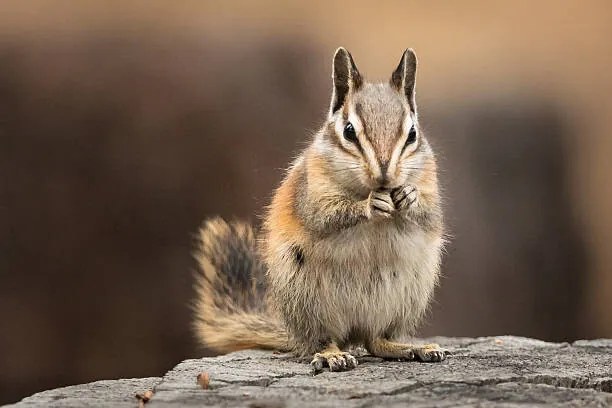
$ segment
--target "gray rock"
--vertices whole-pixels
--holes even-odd
[[[39,393],[20,402],[14,407],[29,406],[68,407],[77,406],[138,406],[134,394],[153,388],[156,394],[146,407],[203,406],[261,407],[294,407],[313,406],[326,407],[407,406],[515,406],[527,404],[531,406],[557,405],[612,407],[612,341],[604,339],[569,343],[551,343],[519,337],[504,336],[479,338],[434,338],[426,341],[439,343],[454,353],[443,363],[427,363],[388,361],[365,355],[359,357],[360,364],[355,370],[337,373],[325,372],[313,377],[307,363],[289,355],[258,351],[243,351],[223,356],[183,361],[161,379],[103,381]],[[196,376],[205,371],[210,375],[209,389],[205,390],[196,384]]]
[[[157,377],[150,378],[109,380],[98,381],[86,384],[65,387],[38,393],[24,399],[18,403],[6,407],[108,407],[135,407],[138,405],[134,394],[139,393],[152,389],[161,382],[161,378]]]

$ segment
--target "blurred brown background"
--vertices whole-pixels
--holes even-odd
[[[612,336],[612,136],[612,3],[608,1],[464,2],[375,2],[368,1],[307,3],[279,2],[125,1],[85,2],[57,1],[2,1],[0,15],[0,403],[13,401],[41,389],[105,378],[160,375],[180,360],[206,353],[195,346],[190,330],[193,235],[202,219],[213,214],[257,220],[290,159],[324,118],[330,94],[331,55],[340,44],[351,50],[361,71],[372,79],[387,80],[405,47],[414,47],[421,61],[417,87],[421,120],[439,154],[451,243],[443,266],[444,278],[421,335],[479,336],[510,333],[558,341]]]

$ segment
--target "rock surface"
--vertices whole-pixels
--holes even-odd
[[[152,388],[155,394],[145,407],[214,406],[263,407],[344,406],[352,407],[375,406],[504,406],[523,405],[612,406],[612,340],[577,341],[573,343],[551,343],[523,338],[506,336],[481,338],[436,338],[426,340],[437,342],[454,353],[443,363],[426,363],[387,361],[366,355],[359,358],[359,365],[355,370],[337,373],[324,372],[312,377],[309,365],[288,355],[259,351],[245,351],[217,357],[183,361],[162,378],[129,379],[97,382],[42,392],[27,398],[11,407],[76,407],[89,406],[138,407],[135,394]],[[200,372],[207,372],[210,377],[209,389],[203,390],[195,381]]]

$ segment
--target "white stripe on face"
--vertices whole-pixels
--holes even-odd
[[[400,161],[401,156],[405,156],[411,153],[416,148],[417,144],[416,142],[408,146],[402,155],[403,146],[404,146],[408,137],[409,132],[412,126],[416,125],[411,114],[408,110],[402,125],[402,136],[398,140],[394,148],[389,166],[389,171],[394,172],[397,166]]]
[[[334,128],[343,146],[361,156],[375,175],[381,173],[380,166],[376,158],[376,154],[374,148],[365,135],[365,131],[362,120],[356,113],[353,106],[349,107],[348,121],[352,124],[357,136],[363,154],[359,151],[360,149],[353,143],[344,139],[344,129],[347,122],[343,119],[341,110],[334,115]]]
[[[350,105],[348,119],[352,124],[356,131],[359,142],[363,151],[364,159],[373,173],[375,178],[381,176],[381,172],[380,165],[376,157],[376,153],[372,145],[366,135],[362,120],[355,111],[354,106]]]

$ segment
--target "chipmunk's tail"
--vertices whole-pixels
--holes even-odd
[[[194,326],[198,340],[203,346],[220,353],[252,348],[269,349],[289,351],[287,331],[279,320],[270,312],[266,300],[265,268],[257,254],[256,243],[252,226],[238,222],[227,223],[219,217],[204,222],[199,235],[200,241],[196,256],[200,266],[196,279],[197,298],[194,305],[195,315]]]

